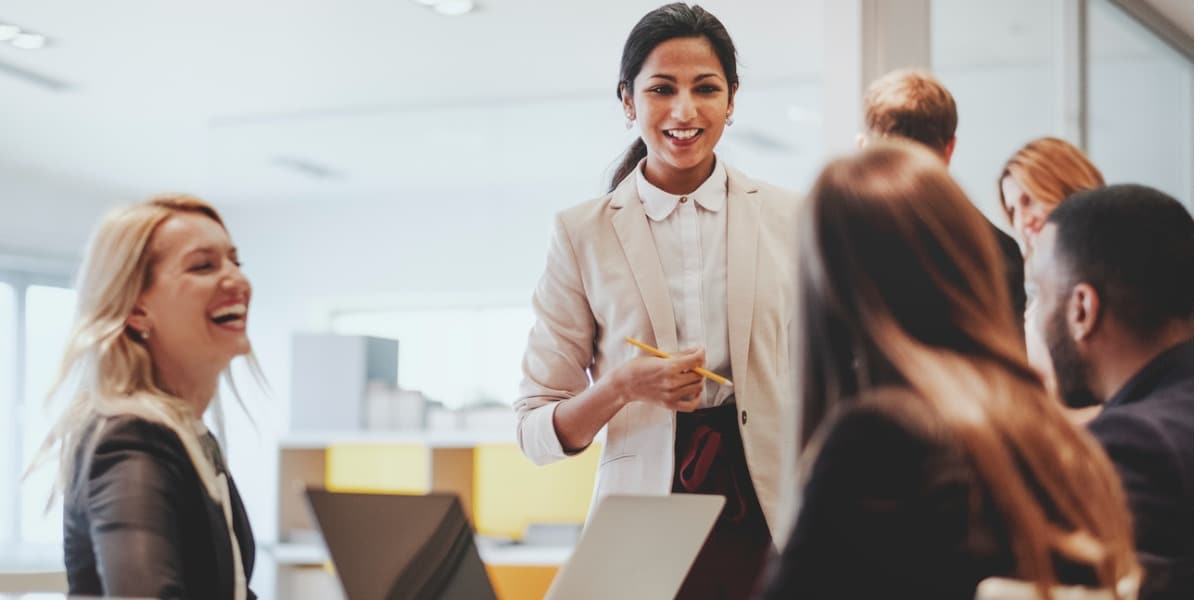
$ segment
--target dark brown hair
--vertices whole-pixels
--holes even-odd
[[[1076,193],[1064,200],[1048,217],[1047,223],[1057,225],[1053,255],[1067,279],[1058,289],[1058,302],[1065,303],[1064,297],[1076,283],[1089,283],[1100,297],[1103,316],[1114,320],[1142,339],[1150,340],[1162,335],[1163,329],[1173,322],[1194,319],[1194,221],[1184,206],[1164,192],[1142,185],[1122,184]]]

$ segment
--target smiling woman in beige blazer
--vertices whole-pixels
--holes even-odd
[[[721,162],[712,151],[731,118],[738,84],[734,46],[720,21],[700,7],[672,3],[649,13],[634,27],[625,45],[618,91],[631,128],[636,122],[641,134],[614,177],[611,193],[562,212],[556,218],[546,268],[532,298],[536,320],[528,341],[518,401],[520,447],[533,462],[543,465],[580,452],[608,425],[595,489],[596,499],[608,494],[720,493],[727,497],[725,510],[688,578],[679,597],[745,597],[750,593],[769,548],[781,478],[781,424],[784,403],[791,401],[788,329],[794,314],[795,264],[793,217],[800,196],[751,180]],[[624,342],[630,336],[673,355],[668,359],[645,356]],[[733,381],[732,388],[703,379],[690,370],[701,365]]]

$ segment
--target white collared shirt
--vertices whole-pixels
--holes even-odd
[[[647,181],[643,172],[646,159],[642,159],[635,170],[638,195],[646,212],[672,302],[679,349],[662,349],[669,352],[702,346],[706,349],[706,368],[727,378],[732,379],[728,336],[727,288],[727,173],[719,158],[711,176],[693,192],[682,196],[667,193]],[[705,379],[701,408],[716,407],[732,400],[733,389]]]

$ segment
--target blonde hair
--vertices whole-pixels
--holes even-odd
[[[50,430],[27,474],[49,459],[57,447],[59,474],[50,502],[60,493],[78,489],[76,477],[86,479],[86,469],[105,418],[127,414],[167,427],[178,436],[208,493],[218,498],[216,470],[204,453],[195,425],[194,407],[159,387],[152,358],[140,335],[126,323],[142,293],[152,285],[157,257],[149,248],[155,231],[172,216],[182,213],[200,214],[225,226],[217,211],[202,200],[186,195],[163,196],[113,211],[102,220],[92,235],[77,281],[78,300],[74,324],[67,341],[59,372],[48,395],[48,401],[74,380],[78,386],[63,413]],[[251,354],[249,366],[257,379],[262,380],[260,369]],[[76,470],[79,459],[84,459],[84,468]]]
[[[905,69],[890,72],[872,83],[865,94],[864,105],[865,124],[869,132],[880,137],[901,137],[920,143],[940,154],[944,153],[956,133],[957,113],[955,100],[948,90],[931,74],[925,71]]]
[[[1011,225],[1013,217],[1012,211],[1003,199],[1003,180],[1010,175],[1015,178],[1022,189],[1034,199],[1054,207],[1061,203],[1067,196],[1077,192],[1102,187],[1106,184],[1101,173],[1083,152],[1065,140],[1053,137],[1042,137],[1028,143],[1014,154],[1005,164],[997,181],[1000,204]]]
[[[884,141],[853,157],[832,162],[820,175],[805,206],[801,297],[804,346],[801,363],[804,415],[801,433],[806,457],[812,456],[837,410],[893,385],[911,389],[911,409],[920,407],[973,464],[1006,524],[1018,577],[1037,583],[1045,598],[1056,579],[1054,556],[1091,566],[1101,584],[1114,590],[1120,578],[1137,573],[1130,516],[1118,476],[1098,443],[1068,421],[1027,364],[1005,300],[1002,257],[985,221],[933,153],[909,143]]]

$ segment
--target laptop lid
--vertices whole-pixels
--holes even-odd
[[[452,494],[411,495],[340,493],[309,487],[306,494],[315,519],[319,526],[348,600],[412,599],[417,600],[448,600],[462,598],[495,600],[496,596],[474,543],[474,536],[457,496]]]
[[[572,554],[551,584],[545,600],[670,599],[677,593],[726,501],[722,495],[674,494],[667,496],[628,496],[614,495],[605,497],[590,518]]]

